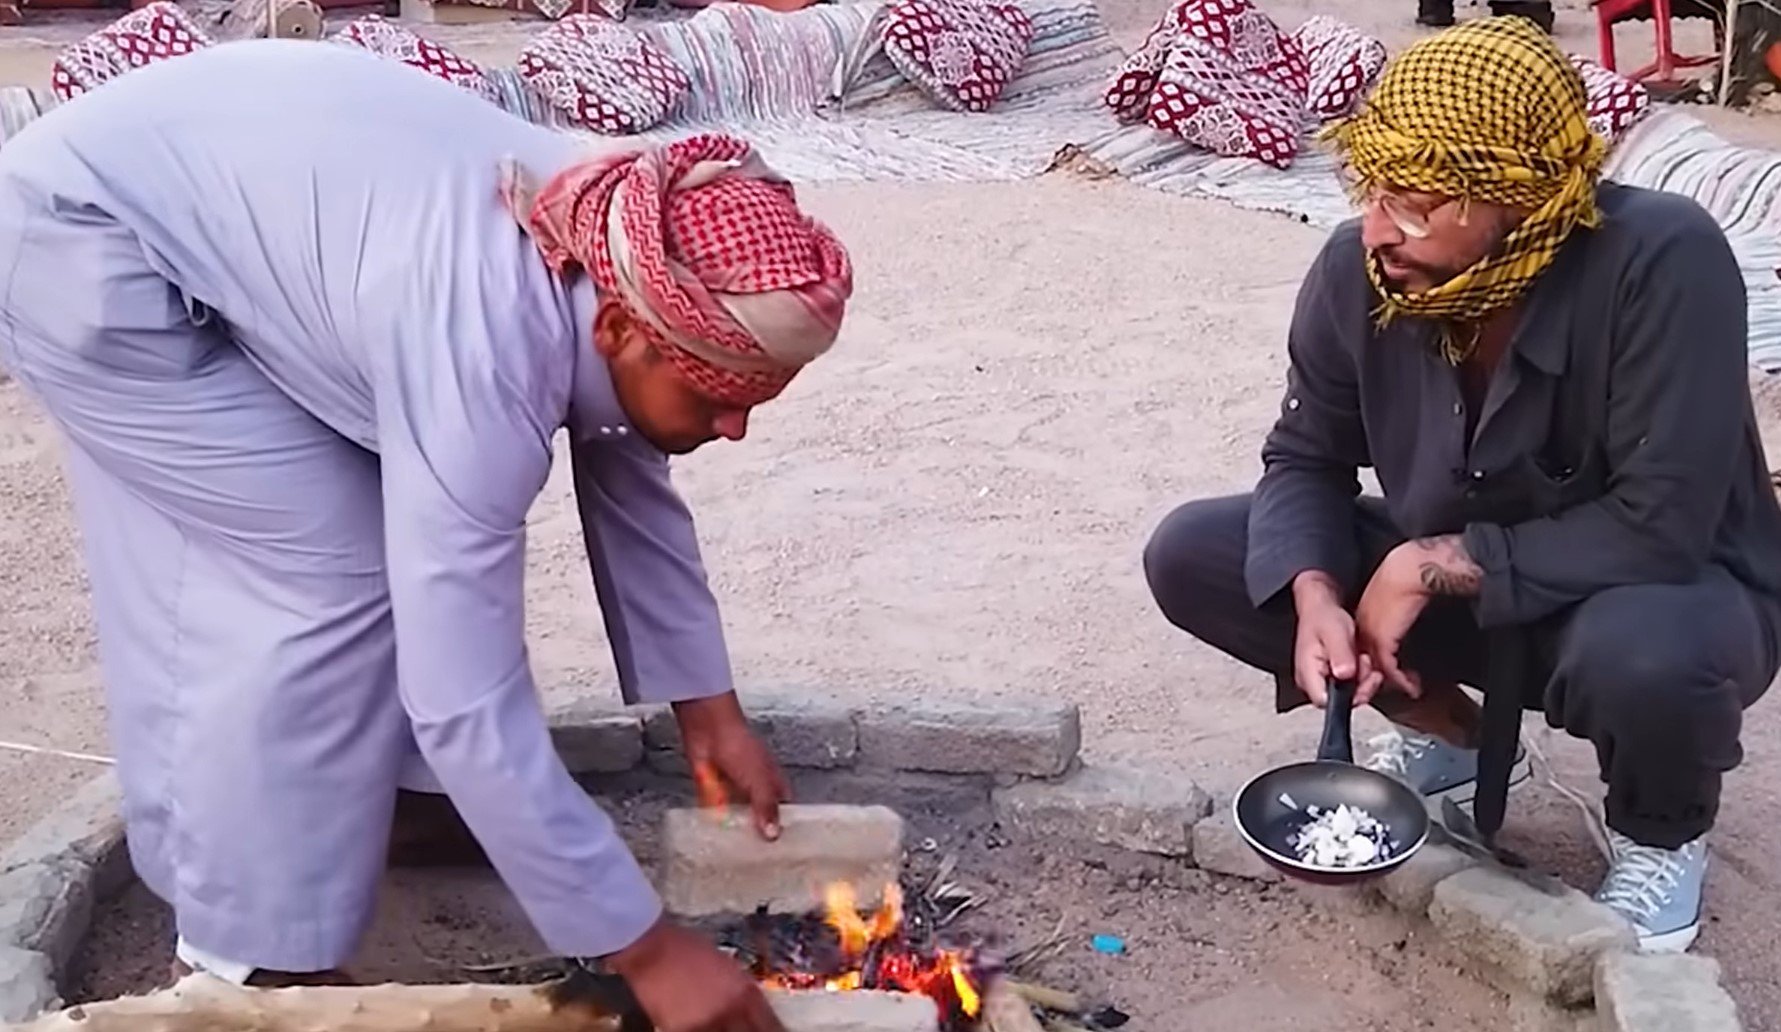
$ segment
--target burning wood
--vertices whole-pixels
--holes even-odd
[[[903,907],[903,891],[894,883],[887,886],[883,904],[870,914],[860,911],[852,889],[842,882],[828,887],[822,913],[790,916],[756,912],[728,936],[762,985],[776,989],[815,989],[833,992],[880,990],[921,995],[934,1000],[943,1032],[972,1032],[983,1010],[983,988],[995,972],[973,947],[944,945],[926,934],[912,935]]]

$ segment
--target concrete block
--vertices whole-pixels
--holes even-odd
[[[862,907],[878,904],[887,885],[898,882],[901,866],[903,826],[900,816],[886,807],[795,805],[781,807],[782,835],[773,843],[759,837],[745,808],[675,809],[665,815],[661,839],[662,865],[660,886],[667,907],[674,913],[691,916],[751,912],[763,905],[773,912],[803,912],[822,906],[825,888],[836,883],[848,883]]]
[[[0,856],[0,873],[33,864],[83,864],[91,871],[92,890],[98,898],[105,898],[124,888],[134,876],[128,853],[122,809],[121,789],[112,771],[97,776],[15,839]]]
[[[1735,1002],[1722,986],[1720,964],[1710,958],[1685,954],[1644,954],[1617,951],[1603,956],[1595,971],[1595,996],[1602,1032],[1742,1032]]]
[[[1425,916],[1432,902],[1436,885],[1453,875],[1480,865],[1478,861],[1455,848],[1435,843],[1426,843],[1420,850],[1401,866],[1376,881],[1373,885],[1380,897],[1399,910],[1417,917]]]
[[[29,863],[0,874],[0,945],[47,954],[57,971],[66,967],[89,928],[93,909],[93,869],[73,859],[56,862]]]
[[[1498,868],[1480,866],[1451,875],[1435,887],[1429,913],[1430,922],[1463,954],[1477,961],[1484,976],[1506,992],[1531,992],[1563,1007],[1589,1003],[1593,996],[1596,960],[1613,949],[1631,949],[1637,940],[1629,923],[1575,889],[1558,896],[1546,894]]]
[[[25,1023],[45,1012],[58,1009],[63,1005],[54,982],[54,969],[51,959],[43,953],[0,945],[0,1024]]]
[[[752,728],[760,735],[783,766],[819,769],[837,769],[852,766],[858,751],[858,735],[853,707],[819,695],[799,695],[788,693],[746,692],[740,697]],[[681,747],[679,727],[672,710],[665,707],[652,712],[645,723],[645,743],[651,751],[670,751],[677,756]]]
[[[1192,860],[1199,868],[1213,873],[1265,882],[1282,881],[1281,873],[1266,863],[1240,836],[1228,807],[1220,806],[1213,815],[1195,824],[1193,828]]]
[[[771,1006],[788,1032],[938,1032],[938,1008],[932,1000],[922,995],[871,991],[830,992],[825,991],[776,991],[767,993]]]
[[[1016,774],[1053,778],[1066,772],[1077,757],[1081,740],[1079,708],[1074,705],[1038,700],[992,704],[933,700],[869,709],[859,717],[860,763],[877,768],[952,773]]]
[[[1191,828],[1211,812],[1212,799],[1193,782],[1118,766],[1083,766],[1058,781],[1027,781],[993,792],[995,815],[1007,828],[1029,834],[1090,842],[1141,852],[1180,857],[1192,854]]]
[[[638,716],[624,712],[600,700],[577,699],[555,707],[547,715],[553,744],[570,772],[575,775],[621,773],[635,768],[644,758],[642,721]]]

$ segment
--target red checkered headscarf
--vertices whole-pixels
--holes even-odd
[[[507,200],[556,273],[576,264],[589,272],[602,295],[625,306],[661,354],[700,392],[728,406],[747,407],[775,398],[802,367],[829,349],[836,337],[852,287],[852,268],[846,249],[826,226],[799,211],[791,184],[768,167],[747,142],[725,135],[700,135],[661,146],[604,156],[561,171],[531,198],[516,167],[508,165]]]

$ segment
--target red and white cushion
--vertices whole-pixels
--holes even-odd
[[[453,83],[494,103],[500,103],[500,96],[494,84],[480,65],[439,44],[420,36],[403,26],[372,13],[353,21],[331,37],[332,42],[362,47],[381,56],[401,62]]]
[[[1182,0],[1170,8],[1152,29],[1139,49],[1130,55],[1114,75],[1103,96],[1104,103],[1112,109],[1118,121],[1129,124],[1143,121],[1151,97],[1181,26],[1179,14],[1190,0]]]
[[[1310,73],[1307,108],[1312,115],[1325,121],[1342,118],[1352,113],[1370,89],[1384,68],[1388,54],[1384,43],[1335,18],[1319,15],[1306,20],[1292,35],[1307,58]]]
[[[1176,34],[1145,112],[1145,121],[1155,129],[1173,134],[1191,144],[1227,157],[1251,157],[1280,168],[1289,167],[1299,152],[1306,123],[1305,101],[1309,82],[1308,64],[1296,41],[1278,29],[1269,17],[1246,0],[1187,0],[1179,6],[1180,31]]]
[[[899,71],[936,102],[953,110],[979,112],[991,107],[1023,66],[1035,31],[1030,16],[1013,0],[893,0],[885,16],[883,44],[886,55]]]
[[[1591,128],[1612,146],[1618,142],[1622,135],[1646,116],[1650,103],[1649,93],[1643,85],[1609,70],[1594,60],[1575,54],[1568,54],[1569,59],[1582,77],[1587,95],[1587,110]]]
[[[528,44],[519,55],[518,72],[542,97],[580,126],[605,134],[625,135],[646,131],[671,115],[692,88],[687,74],[671,57],[644,36],[601,15],[579,14],[568,16]]]
[[[177,57],[211,45],[213,40],[171,0],[159,0],[121,17],[62,51],[51,71],[51,88],[60,100],[68,100],[126,72],[166,58]]]

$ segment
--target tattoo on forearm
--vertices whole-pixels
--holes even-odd
[[[1419,567],[1420,579],[1425,589],[1436,595],[1469,597],[1477,595],[1481,588],[1483,571],[1466,553],[1461,535],[1454,534],[1416,539],[1414,544],[1427,555]]]

